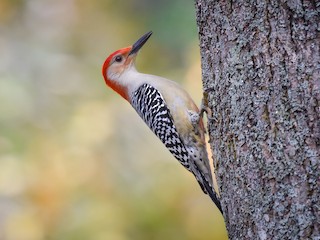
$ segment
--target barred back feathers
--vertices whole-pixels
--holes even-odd
[[[173,122],[173,120],[169,110],[160,92],[150,85],[146,84],[142,84],[134,93],[132,99],[132,105],[139,115],[145,122],[149,127],[165,145],[174,156],[185,167],[189,170],[189,157],[188,152],[181,139],[179,135]]]

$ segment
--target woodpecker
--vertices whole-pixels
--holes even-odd
[[[205,132],[199,109],[186,91],[181,88],[176,82],[157,76],[141,73],[136,70],[135,61],[138,52],[151,36],[151,31],[144,35],[131,46],[116,51],[109,56],[105,61],[102,68],[102,73],[107,85],[129,102],[139,115],[153,132],[164,144],[176,159],[189,171],[194,175],[204,193],[208,194],[222,214],[221,204],[213,187],[212,176],[207,153],[204,134]]]

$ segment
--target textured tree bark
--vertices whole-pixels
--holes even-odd
[[[320,239],[320,63],[320,1],[283,0],[257,1],[196,0],[197,20],[199,31],[202,60],[203,87],[208,93],[209,106],[215,117],[208,122],[210,140],[228,233],[230,239]]]

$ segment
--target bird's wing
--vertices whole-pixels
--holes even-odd
[[[159,91],[151,85],[147,84],[143,84],[134,92],[132,96],[132,100],[131,104],[140,116],[154,133],[164,144],[179,162],[190,171],[189,159],[189,155],[187,150],[174,124],[172,116],[168,107],[163,97]]]

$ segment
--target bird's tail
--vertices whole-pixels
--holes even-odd
[[[221,213],[222,215],[223,213],[223,212],[220,201],[213,186],[212,179],[211,171],[209,165],[209,163],[207,168],[198,169],[200,168],[196,165],[196,171],[198,173],[194,173],[194,175],[196,178],[198,182],[204,193],[208,194],[217,207]],[[205,161],[203,162],[207,163],[210,161]]]
[[[220,201],[213,187],[214,186],[209,186],[212,185],[208,183],[208,182],[202,174],[201,173],[203,181],[201,182],[205,185],[203,186],[205,190],[205,191],[210,197],[217,207],[221,213],[222,215],[223,213],[223,212]]]

